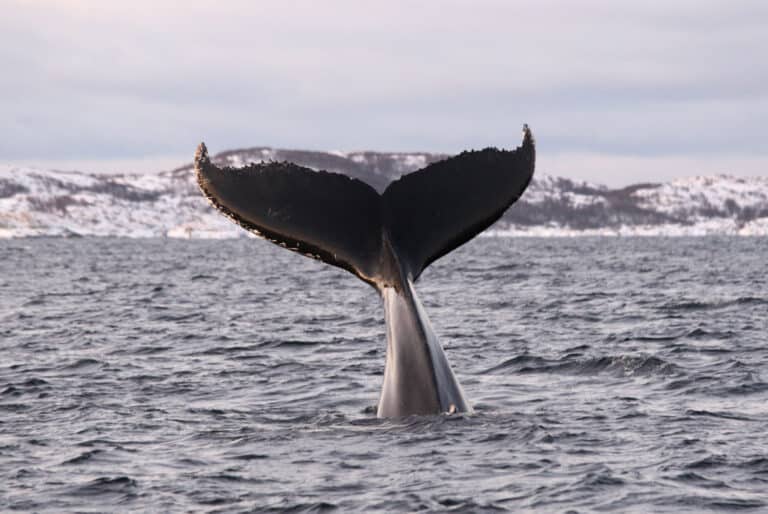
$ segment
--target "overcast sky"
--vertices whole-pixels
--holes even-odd
[[[190,161],[197,142],[204,140],[212,152],[259,145],[308,149],[453,152],[487,146],[516,147],[523,122],[531,125],[538,142],[538,170],[613,185],[691,175],[721,173],[768,176],[768,4],[765,0],[523,1],[360,1],[170,1],[3,0],[0,24],[0,163],[26,163],[52,167],[119,171],[169,168]]]

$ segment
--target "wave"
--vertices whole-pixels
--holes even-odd
[[[737,306],[755,306],[768,305],[768,299],[760,297],[750,296],[741,296],[733,299],[708,301],[700,300],[685,300],[668,302],[659,306],[658,310],[663,312],[682,311],[714,310],[727,308]]]
[[[62,463],[64,465],[81,464],[90,460],[94,457],[99,454],[104,453],[105,450],[99,449],[95,449],[84,452],[73,458],[67,460]]]
[[[295,503],[287,502],[276,505],[262,506],[259,510],[266,512],[295,513],[317,513],[337,511],[338,506],[332,503],[321,501],[320,502],[306,503],[299,502]]]
[[[58,369],[65,370],[79,370],[95,366],[104,365],[105,363],[101,361],[95,359],[89,358],[81,358],[74,362],[66,364]]]
[[[106,477],[100,477],[84,485],[72,489],[69,494],[73,496],[89,496],[112,495],[134,495],[138,486],[137,482],[132,478],[125,476],[119,476],[114,478]]]
[[[617,376],[651,376],[655,375],[668,376],[682,373],[679,367],[658,357],[645,355],[624,355],[597,357],[582,359],[575,359],[568,357],[552,360],[526,354],[509,359],[500,364],[486,370],[480,374],[493,374],[503,370],[509,370],[519,373],[547,373],[577,375],[595,375],[603,373],[608,373]]]
[[[699,416],[707,417],[711,417],[723,419],[743,421],[755,421],[751,418],[734,413],[726,412],[717,412],[704,410],[688,409],[685,414],[688,416],[700,417]]]

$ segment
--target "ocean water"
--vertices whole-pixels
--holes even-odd
[[[767,512],[768,503],[768,238],[615,238],[539,239],[479,238],[432,265],[416,286],[476,414],[379,420],[374,417],[385,357],[383,308],[375,291],[352,276],[259,240],[198,241],[105,239],[0,240],[0,511],[72,512],[446,511],[585,512]]]

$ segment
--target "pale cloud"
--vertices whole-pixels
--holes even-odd
[[[633,2],[548,0],[537,2],[482,1],[366,2],[341,1],[177,2],[139,0],[130,3],[86,1],[11,1],[0,20],[0,66],[6,71],[0,84],[0,160],[46,160],[123,159],[186,154],[203,138],[213,150],[254,145],[312,148],[457,151],[468,147],[516,145],[522,122],[534,127],[542,161],[580,154],[598,155],[629,167],[629,159],[667,159],[690,167],[678,173],[697,174],[694,163],[716,160],[737,165],[762,162],[768,153],[762,134],[768,118],[768,30],[768,3],[761,0],[727,3],[720,1]],[[577,172],[587,179],[596,172],[583,167]]]

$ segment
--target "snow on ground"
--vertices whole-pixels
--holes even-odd
[[[588,191],[603,192],[607,190],[604,186],[597,185],[585,182],[576,182],[542,173],[537,173],[524,194],[525,202],[536,204],[554,201],[567,201],[574,207],[583,207],[591,205],[606,203],[605,197],[594,194],[587,194],[578,191]]]
[[[640,206],[651,208],[669,214],[675,214],[689,210],[691,206],[707,206],[723,212],[729,212],[737,204],[741,209],[748,208],[768,208],[768,177],[737,177],[718,175],[720,176],[699,176],[679,179],[666,183],[654,188],[640,189],[633,194],[641,200]]]
[[[169,172],[150,174],[101,175],[0,165],[0,238],[17,237],[82,235],[99,236],[212,238],[246,237],[248,233],[212,209],[197,189],[191,167]],[[768,236],[768,177],[745,178],[716,176],[681,179],[651,187],[639,187],[630,194],[643,208],[675,214],[680,222],[654,225],[628,224],[617,227],[576,230],[550,223],[533,226],[508,226],[502,222],[486,232],[487,236],[515,236],[568,237],[580,235],[597,236],[692,236],[713,234],[755,236]],[[612,208],[608,199],[613,192],[600,185],[572,181],[539,173],[523,196],[525,202],[532,205],[565,205],[575,209],[596,204]],[[436,156],[415,153],[379,154],[367,152],[344,154],[350,161],[365,165],[375,174],[380,159],[391,159],[394,174],[424,167]],[[278,154],[273,149],[258,148],[253,150],[223,154],[221,163],[235,166],[258,160],[268,160]]]
[[[400,154],[396,157],[402,160],[402,167],[411,170],[416,170],[425,167],[427,164],[427,156],[423,154]]]

